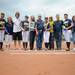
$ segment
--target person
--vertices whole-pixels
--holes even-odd
[[[72,25],[72,31],[73,43],[73,50],[75,50],[75,14],[72,18],[73,25],[72,23],[73,27]]]
[[[4,18],[5,16],[5,15],[2,11],[1,13],[0,16],[1,14],[0,19],[0,50],[3,51],[3,44],[4,38],[5,26],[6,22]]]
[[[50,51],[52,49],[54,49],[54,24],[53,17],[49,17],[49,19],[50,31],[49,43],[49,47]]]
[[[56,16],[56,19],[54,27],[54,35],[56,43],[57,50],[61,50],[62,40],[62,30],[63,22],[64,21],[60,20],[60,15],[58,13]]]
[[[48,23],[48,17],[45,17],[44,28],[44,38],[45,48],[48,49],[49,47],[49,40],[50,34],[49,29],[50,31],[50,25]]]
[[[36,44],[37,50],[41,50],[42,48],[43,35],[44,28],[44,24],[43,20],[42,20],[40,15],[39,14],[36,24],[36,36],[37,34]]]
[[[70,27],[69,25],[69,29],[72,28],[72,34],[73,46],[73,50],[75,50],[75,14],[72,18],[72,22]]]
[[[13,25],[12,18],[10,17],[8,17],[7,20],[5,27],[5,38],[6,48],[10,48],[11,44],[12,44],[13,32]]]
[[[28,22],[29,17],[27,16],[25,16],[25,20],[23,21],[22,22],[22,36],[23,46],[24,50],[26,50],[28,45],[29,39],[29,20]]]
[[[63,31],[64,37],[66,41],[66,45],[67,45],[66,51],[70,51],[70,47],[71,39],[72,35],[71,28],[69,28],[71,25],[72,21],[69,19],[68,18],[68,14],[64,14],[64,20],[65,18],[64,22]]]
[[[19,49],[21,49],[21,45],[22,35],[22,31],[21,24],[20,13],[18,12],[15,13],[15,18],[13,20],[14,25],[13,26],[13,34],[14,46],[16,50],[17,48],[17,42],[18,40]]]
[[[30,20],[30,24],[29,28],[30,30],[30,36],[29,34],[30,38],[30,50],[33,50],[34,46],[35,36],[36,31],[35,33],[35,26],[36,28],[35,24],[36,26],[35,17],[33,16],[31,16]]]

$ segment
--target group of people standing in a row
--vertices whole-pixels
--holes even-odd
[[[36,48],[37,50],[41,50],[42,48],[42,44],[44,39],[45,47],[45,48],[50,50],[53,49],[54,49],[54,41],[55,39],[56,43],[57,50],[61,50],[62,48],[62,34],[63,34],[66,41],[67,50],[66,48],[67,52],[68,51],[70,50],[71,38],[72,38],[74,46],[73,49],[74,47],[74,51],[75,49],[75,16],[72,17],[72,20],[68,19],[68,14],[64,14],[64,19],[66,20],[62,21],[64,20],[60,20],[60,16],[58,13],[56,16],[56,21],[53,20],[53,17],[45,17],[44,21],[43,22],[42,17],[43,16],[39,15],[37,20],[36,21],[34,16],[31,16],[29,19],[29,16],[25,16],[25,18],[22,22],[20,18],[20,13],[18,12],[15,13],[15,17],[12,21],[12,18],[10,17],[7,18],[7,21],[4,19],[5,15],[6,14],[2,13],[0,15],[0,50],[3,50],[3,43],[5,39],[6,48],[10,48],[12,42],[14,39],[14,47],[16,50],[17,44],[17,40],[18,42],[19,48],[21,48],[21,40],[23,44],[23,48],[26,50],[28,46],[28,42],[29,44],[30,50],[33,50],[34,48],[34,43],[36,39]]]

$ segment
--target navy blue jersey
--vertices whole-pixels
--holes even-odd
[[[13,23],[9,24],[8,21],[5,26],[5,34],[7,34],[12,35],[13,33]]]
[[[67,27],[71,26],[71,22],[73,22],[69,19],[67,19],[64,21],[64,25],[67,29]]]
[[[27,20],[23,21],[22,22],[22,27],[25,31],[29,31],[29,21],[25,21]]]

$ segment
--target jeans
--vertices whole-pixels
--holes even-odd
[[[34,46],[35,35],[35,31],[30,31],[30,49],[32,50]]]
[[[38,48],[42,48],[42,44],[43,38],[43,31],[38,31],[38,34],[36,42],[36,47]]]
[[[62,32],[55,32],[55,36],[56,44],[57,49],[61,49],[62,37]]]
[[[72,38],[74,45],[75,43],[75,32],[73,32],[72,34]]]
[[[49,49],[54,49],[54,33],[52,33],[54,32],[50,33],[49,42]]]

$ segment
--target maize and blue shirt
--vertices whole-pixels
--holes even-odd
[[[54,32],[54,21],[50,21],[49,23],[50,27],[51,27],[50,32]]]

